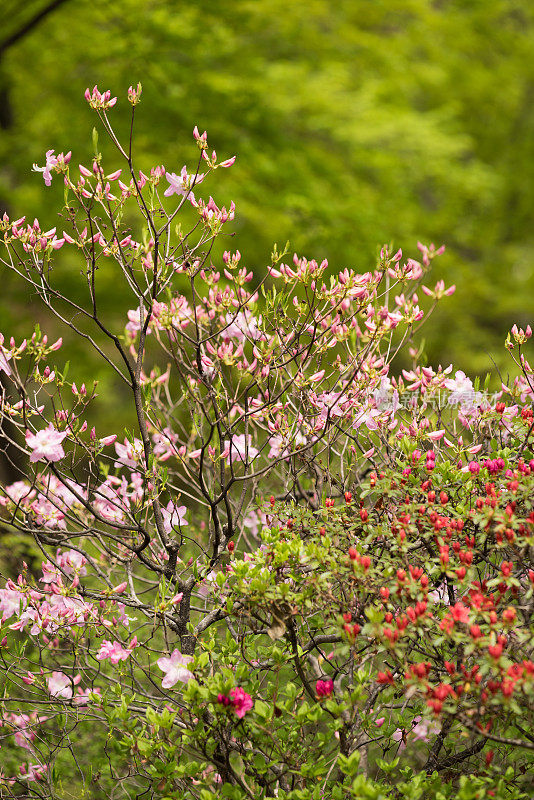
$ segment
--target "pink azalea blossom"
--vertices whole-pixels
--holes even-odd
[[[75,686],[82,680],[80,675],[75,676],[75,678],[71,680],[64,672],[54,671],[47,681],[49,693],[54,697],[65,699],[71,699],[73,695],[73,685]]]
[[[92,698],[91,695],[101,695],[101,689],[97,687],[93,689],[81,689],[81,687],[77,687],[77,694],[73,698],[73,704],[80,707],[85,707],[89,703]]]
[[[240,719],[244,717],[247,712],[253,708],[254,704],[252,697],[245,692],[241,687],[235,687],[230,690],[230,699],[237,717]]]
[[[27,601],[25,595],[19,592],[18,590],[6,588],[7,589],[0,589],[0,611],[2,614],[1,619],[2,623],[12,616],[19,613],[21,608],[24,609]]]
[[[230,464],[238,460],[244,463],[248,460],[249,462],[255,459],[259,452],[256,448],[251,445],[252,437],[249,433],[248,438],[243,434],[239,435],[233,436],[230,442],[225,442],[225,450],[227,463]]]
[[[128,655],[124,650],[124,657],[122,657],[123,649],[121,645],[117,642],[112,642],[108,640],[103,640],[96,658],[97,660],[101,661],[109,658],[111,662],[116,664],[121,660],[125,660]]]
[[[221,332],[221,339],[226,340],[233,338],[239,342],[243,342],[247,339],[257,340],[261,338],[262,334],[257,325],[261,322],[261,316],[258,320],[246,309],[237,313],[228,312],[226,316],[226,326]]]
[[[164,529],[167,534],[171,533],[173,528],[178,528],[189,524],[185,517],[188,509],[184,506],[176,506],[171,500],[165,508],[161,508],[164,524]]]
[[[267,520],[265,513],[252,509],[251,509],[243,520],[242,525],[250,529],[251,534],[255,537],[257,537],[260,529],[266,524]]]
[[[123,465],[135,469],[142,458],[144,454],[143,442],[139,439],[135,438],[133,443],[129,442],[125,437],[124,444],[115,441],[115,447],[118,458],[114,465],[117,468]]]
[[[1,341],[3,341],[3,337],[0,341],[0,371],[5,372],[8,377],[12,374],[12,370],[7,362],[12,358],[11,353],[1,346]]]
[[[427,742],[434,735],[439,732],[440,726],[436,723],[426,719],[424,719],[420,716],[416,716],[413,721],[415,724],[411,731],[411,733],[415,739]]]
[[[37,764],[27,764],[24,763],[20,765],[19,770],[22,779],[31,782],[44,780],[45,774],[48,768],[47,765]]]
[[[142,328],[146,321],[147,312],[139,307],[140,308],[128,310],[127,315],[129,321],[125,327],[126,330],[130,332],[134,337]],[[147,334],[151,334],[151,329],[149,325],[147,328]],[[142,319],[143,324],[140,323]]]
[[[34,163],[33,166],[33,171],[40,172],[43,174],[43,178],[46,186],[48,187],[51,185],[52,177],[50,169],[58,165],[58,158],[54,155],[54,151],[53,149],[46,152],[46,162],[44,167],[40,167]]]
[[[393,741],[398,742],[399,745],[397,750],[397,754],[400,754],[406,747],[406,737],[405,733],[402,729],[398,728],[392,733],[391,737]]]
[[[162,683],[163,688],[167,689],[172,688],[178,682],[186,683],[194,676],[186,666],[193,660],[193,656],[182,655],[178,649],[175,649],[170,657],[163,657],[157,660],[158,667],[165,673]]]
[[[30,461],[34,463],[41,460],[46,460],[50,462],[55,462],[64,458],[65,454],[61,443],[67,435],[67,432],[58,432],[51,423],[47,428],[34,434],[28,430],[26,433],[26,443],[33,451],[30,457]]]
[[[170,186],[164,191],[164,196],[168,197],[174,194],[181,196],[188,196],[194,202],[195,198],[191,190],[193,185],[197,185],[202,182],[204,178],[204,174],[188,175],[185,165],[181,170],[180,177],[174,173],[165,172],[165,176]]]
[[[29,484],[25,481],[17,481],[12,484],[3,487],[6,497],[0,498],[0,505],[6,505],[10,501],[16,504],[31,500],[36,494],[35,490],[32,490]]]
[[[127,659],[131,653],[131,649],[126,649],[118,642],[111,642],[107,640],[103,640],[99,652],[96,657],[99,661],[109,658],[112,664],[118,664],[121,660],[123,661]]]
[[[35,522],[39,525],[52,529],[66,529],[66,524],[64,518],[64,513],[42,495],[39,495],[32,503],[30,507],[35,517]]]

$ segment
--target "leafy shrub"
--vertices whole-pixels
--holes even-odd
[[[132,135],[123,147],[108,118],[116,99],[95,89],[85,94],[127,168],[105,169],[94,134],[95,162],[72,170],[71,156],[49,152],[40,170],[48,186],[57,173],[65,182],[64,233],[4,216],[4,265],[26,281],[45,306],[100,354],[128,390],[137,420],[136,432],[107,433],[87,424],[97,387],[77,386],[53,363],[62,341],[51,343],[38,327],[24,342],[2,339],[0,365],[7,383],[1,413],[16,429],[5,451],[23,453],[26,474],[2,490],[3,530],[28,542],[31,558],[0,592],[2,666],[4,671],[2,790],[9,797],[43,797],[268,798],[435,798],[525,800],[530,797],[532,754],[534,544],[532,371],[522,351],[532,331],[513,328],[506,344],[521,374],[493,395],[460,372],[424,365],[414,337],[437,302],[454,291],[439,280],[433,289],[423,283],[432,261],[444,251],[419,244],[420,262],[383,248],[376,268],[363,274],[294,256],[292,263],[275,247],[268,270],[258,285],[236,249],[212,264],[214,242],[226,233],[235,212],[201,196],[214,171],[234,165],[208,150],[207,135],[193,131],[200,155],[196,168],[173,173],[158,165],[147,176],[133,167],[133,122],[141,90],[130,88]],[[113,268],[132,302],[124,332],[113,331],[99,313],[98,271]],[[54,288],[53,254],[62,246],[80,253],[87,303],[78,305]],[[394,378],[394,357],[407,347],[412,366]],[[178,217],[194,220],[186,232]]]

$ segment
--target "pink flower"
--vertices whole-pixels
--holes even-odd
[[[40,172],[43,173],[44,182],[47,187],[51,185],[52,177],[50,170],[58,164],[58,160],[54,153],[53,149],[46,152],[46,162],[44,167],[40,167],[34,163],[32,171]]]
[[[243,718],[246,713],[253,708],[254,704],[252,697],[245,692],[241,687],[236,687],[231,689],[230,694],[230,698],[236,715],[239,719]]]
[[[319,679],[316,683],[316,692],[319,697],[327,697],[331,695],[333,691],[334,685],[333,680],[329,679],[325,681]]]
[[[96,657],[99,661],[109,658],[112,664],[116,664],[122,660],[126,660],[130,654],[131,650],[123,648],[119,642],[111,642],[107,640],[103,640],[99,652]]]
[[[73,704],[80,707],[84,707],[88,705],[92,698],[91,695],[101,695],[101,688],[87,689],[82,689],[78,686],[77,693],[73,699]]]
[[[100,445],[103,446],[108,446],[112,444],[116,441],[117,437],[116,433],[111,435],[107,436],[100,439]]]
[[[398,749],[397,750],[397,754],[400,754],[406,747],[406,735],[403,729],[397,728],[391,736],[392,740],[399,743]]]
[[[427,433],[426,436],[432,441],[437,441],[444,437],[445,431],[444,429],[443,429]]]
[[[34,434],[28,430],[26,433],[26,443],[33,451],[30,457],[30,461],[34,463],[41,460],[46,460],[51,462],[55,462],[64,458],[65,454],[61,443],[67,435],[67,431],[62,433],[56,430],[51,423],[47,428]]]
[[[252,437],[250,434],[246,438],[244,434],[233,436],[230,442],[225,442],[225,452],[227,455],[227,463],[230,464],[237,460],[238,460],[244,463],[248,460],[249,462],[255,459],[259,452],[258,450],[251,445]]]
[[[424,719],[420,716],[416,716],[412,723],[416,723],[412,729],[411,732],[415,739],[427,742],[430,738],[432,736],[439,732],[439,725],[426,719]]]
[[[227,168],[232,166],[235,162],[236,158],[236,156],[232,157],[219,163],[219,167]]]
[[[20,774],[25,781],[30,782],[39,781],[44,780],[44,776],[48,768],[47,765],[37,764],[30,764],[22,763],[19,767]]]
[[[127,314],[129,321],[125,327],[125,329],[131,333],[135,337],[136,333],[141,330],[145,323],[147,314],[139,307],[136,309],[132,309],[128,310]],[[147,334],[151,334],[151,329],[149,325],[147,328]]]
[[[12,374],[11,368],[9,366],[7,362],[12,358],[11,353],[1,346],[2,339],[0,342],[0,371],[4,371],[8,377]]]
[[[0,621],[4,622],[12,616],[20,613],[21,609],[25,609],[27,601],[24,594],[15,589],[0,589],[0,611],[2,615]]]
[[[202,182],[204,178],[204,174],[199,174],[195,176],[188,175],[187,172],[185,165],[181,171],[180,177],[174,173],[165,172],[165,176],[170,186],[164,191],[164,196],[168,197],[174,194],[181,196],[189,196],[194,201],[194,196],[191,190],[193,185],[196,185]]]
[[[117,442],[114,443],[118,458],[114,465],[117,469],[122,465],[135,469],[136,467],[143,457],[144,453],[143,442],[139,439],[135,438],[133,443],[129,442],[125,437],[124,445]]]
[[[65,699],[71,699],[73,695],[73,687],[79,683],[81,678],[80,674],[71,680],[68,676],[63,673],[55,670],[47,680],[49,693],[54,697]]]
[[[187,512],[187,508],[184,506],[177,506],[170,500],[166,508],[162,508],[161,511],[164,523],[164,529],[167,534],[171,533],[173,528],[180,527],[188,525],[188,521],[184,518]]]
[[[92,91],[88,87],[85,91],[84,95],[91,108],[96,109],[100,108],[105,109],[113,107],[117,101],[117,98],[111,98],[111,91],[109,90],[101,93],[95,84]]]
[[[187,683],[194,675],[185,667],[193,660],[193,656],[182,655],[178,649],[175,649],[169,658],[165,657],[158,659],[157,664],[160,669],[166,673],[162,681],[163,688],[172,688],[178,682]]]

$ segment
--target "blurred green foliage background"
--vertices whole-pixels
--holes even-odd
[[[222,244],[241,249],[244,263],[261,273],[275,241],[311,258],[327,258],[335,271],[347,267],[365,271],[373,266],[380,244],[390,241],[415,257],[417,240],[447,245],[447,254],[437,263],[434,276],[458,285],[456,296],[443,302],[426,332],[427,352],[432,363],[449,363],[475,374],[510,367],[502,340],[513,322],[524,326],[533,319],[534,245],[534,6],[530,0],[238,0],[232,2],[161,0],[4,0],[0,6],[0,85],[2,96],[0,140],[0,202],[12,216],[38,216],[44,228],[53,227],[63,198],[59,180],[47,191],[40,175],[30,173],[32,162],[43,163],[46,149],[73,150],[73,164],[90,161],[91,131],[96,119],[83,98],[84,89],[95,84],[120,96],[112,115],[119,134],[127,134],[130,110],[125,89],[142,80],[143,96],[137,119],[138,168],[162,162],[171,172],[194,163],[198,154],[191,135],[193,125],[208,129],[210,144],[225,158],[237,152],[237,164],[209,185],[219,203],[237,203],[236,238]],[[0,311],[4,335],[23,332],[41,315],[25,288],[3,274]],[[100,275],[108,313],[120,331],[128,306],[111,268]],[[63,353],[73,360],[74,376],[81,380],[96,369],[84,343],[74,344],[71,338]],[[60,274],[68,291],[78,291],[80,266],[69,262]],[[103,376],[109,410],[117,405],[109,377]]]

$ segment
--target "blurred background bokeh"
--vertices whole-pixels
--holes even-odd
[[[277,241],[310,258],[327,258],[334,269],[372,269],[380,244],[390,242],[415,257],[417,240],[447,245],[447,252],[436,265],[434,278],[457,284],[457,293],[440,306],[425,334],[427,356],[432,363],[451,363],[473,374],[506,374],[510,365],[502,341],[513,322],[526,326],[534,317],[534,4],[529,0],[237,0],[230,2],[157,0],[1,0],[0,7],[0,206],[12,216],[38,217],[44,229],[55,226],[64,191],[58,180],[47,190],[40,175],[31,172],[32,162],[43,163],[46,149],[73,150],[73,164],[89,162],[94,114],[82,98],[85,88],[96,84],[120,96],[112,116],[119,134],[127,135],[130,111],[125,95],[129,84],[143,83],[143,98],[137,114],[137,164],[140,169],[161,162],[173,172],[199,155],[190,132],[195,124],[208,131],[210,143],[224,158],[237,153],[237,162],[210,186],[217,201],[237,203],[236,236],[228,244],[241,250],[244,263],[260,273]],[[38,320],[45,330],[59,330],[42,313],[25,286],[1,274],[0,331],[20,337]],[[80,380],[97,373],[103,387],[101,413],[112,421],[120,406],[112,376],[101,374],[86,346],[63,332],[66,343],[62,356],[71,360],[71,376]],[[129,306],[111,269],[100,274],[105,310],[119,332]],[[67,292],[83,291],[79,265],[60,253],[58,270]],[[121,165],[115,158],[108,171]]]

